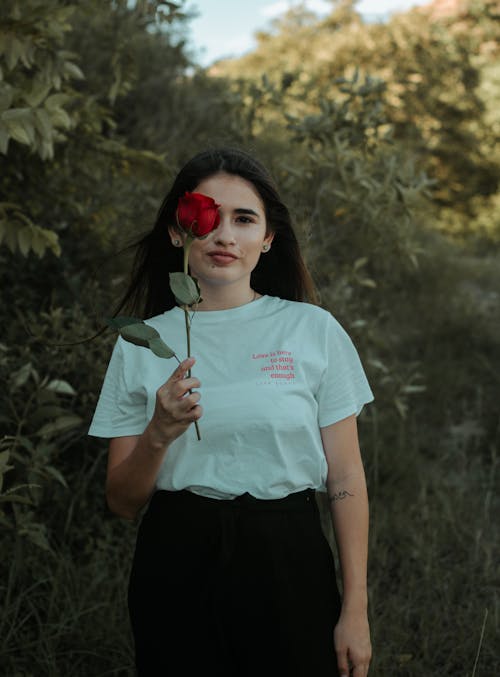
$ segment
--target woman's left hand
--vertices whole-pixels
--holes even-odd
[[[334,631],[334,641],[340,677],[367,677],[371,655],[371,648],[369,624],[366,613],[362,613],[343,610]]]

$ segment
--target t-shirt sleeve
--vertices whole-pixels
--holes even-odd
[[[130,374],[132,365],[128,365],[122,339],[118,337],[106,373],[98,402],[88,434],[92,436],[108,438],[142,434],[147,424],[146,406],[147,400],[146,392],[143,387],[133,387],[130,383]]]
[[[328,426],[353,414],[359,415],[364,405],[374,399],[358,354],[349,336],[339,323],[329,315],[326,333],[326,363],[317,394],[318,406],[318,419],[320,427]]]

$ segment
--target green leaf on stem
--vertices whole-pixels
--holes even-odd
[[[142,319],[132,317],[122,316],[117,316],[119,317],[106,318],[106,323],[112,328],[120,330],[122,327],[127,326],[132,324],[143,323]]]
[[[163,341],[160,337],[156,337],[149,340],[149,347],[154,354],[159,357],[168,359],[175,356],[174,351],[166,344]]]
[[[143,323],[137,323],[135,324],[127,325],[121,328],[120,331],[121,336],[126,340],[140,346],[149,347],[149,343],[151,339],[159,337],[158,332],[152,327]]]
[[[176,356],[174,351],[162,340],[157,330],[146,324],[140,319],[122,316],[109,318],[106,321],[109,326],[118,330],[123,339],[135,345],[148,348],[158,357],[167,359]]]
[[[201,298],[199,284],[189,275],[182,272],[174,272],[169,274],[170,286],[177,301],[180,305],[190,306],[200,302]]]

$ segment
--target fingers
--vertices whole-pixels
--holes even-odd
[[[201,386],[199,379],[187,375],[196,360],[191,357],[182,361],[163,385],[157,390],[157,405],[156,409],[157,419],[162,425],[168,426],[181,424],[185,426],[201,417],[203,411],[199,403],[201,396],[199,392],[192,390]]]
[[[337,650],[337,663],[340,677],[349,677],[349,672],[350,674],[347,652],[347,650]]]
[[[182,361],[174,371],[166,382],[162,385],[158,391],[159,394],[164,394],[167,392],[174,398],[183,398],[188,391],[201,386],[201,382],[197,378],[191,377],[186,378],[187,374],[195,362],[195,358],[191,357]]]
[[[346,665],[338,663],[339,673],[340,677],[367,677],[369,668],[368,664],[363,663],[352,667],[351,669]]]
[[[177,367],[171,375],[167,381],[166,384],[180,380],[184,378],[195,362],[195,357],[189,357],[182,361]]]
[[[173,399],[182,399],[188,392],[194,388],[198,388],[201,386],[201,382],[197,378],[191,377],[176,381],[172,383],[167,382],[159,389],[159,393],[162,394],[168,393]]]
[[[201,397],[200,392],[190,392],[194,388],[198,388],[201,384],[199,380],[194,378],[180,380],[169,386],[168,382],[159,388],[157,392],[157,398],[163,406],[167,409],[171,407],[180,407],[184,410],[188,410],[194,407],[199,401]]]
[[[201,418],[202,414],[203,414],[203,410],[201,406],[198,405],[189,411],[189,422],[194,422]]]
[[[349,652],[346,648],[345,650],[337,650],[337,663],[340,677],[367,677],[368,673],[370,659],[361,658],[358,660],[350,660]]]
[[[190,411],[197,406],[201,398],[200,392],[194,392],[181,399],[182,399],[182,404],[186,411]]]

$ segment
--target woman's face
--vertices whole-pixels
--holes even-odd
[[[267,228],[264,205],[253,184],[236,175],[222,173],[218,173],[200,182],[193,190],[213,198],[220,207],[220,225],[203,240],[194,240],[190,251],[189,262],[191,274],[198,279],[203,294],[203,289],[212,286],[230,285],[233,291],[241,287],[242,292],[250,288],[250,274],[256,266],[265,244],[271,245],[273,234],[266,235]]]

